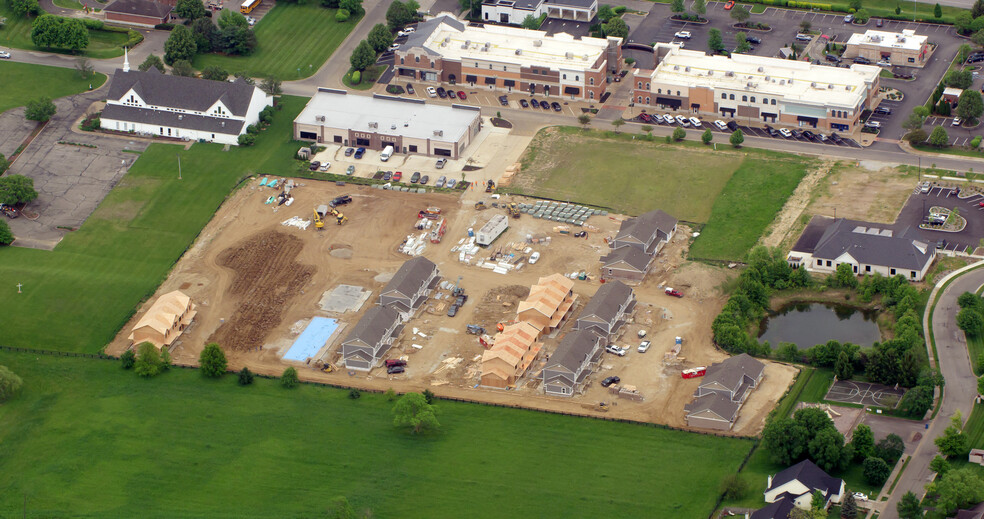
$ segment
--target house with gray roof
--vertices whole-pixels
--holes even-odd
[[[804,460],[768,478],[764,499],[769,505],[753,513],[750,519],[761,519],[786,518],[793,507],[807,510],[811,507],[813,494],[818,491],[825,497],[825,509],[831,505],[841,503],[845,493],[845,484],[842,479],[831,477],[810,460]],[[784,510],[786,515],[781,515]]]
[[[591,331],[580,330],[570,332],[562,339],[555,352],[550,357],[542,371],[544,390],[547,395],[570,397],[582,391],[586,379],[593,371],[601,359],[606,342],[605,338]]]
[[[620,330],[630,317],[635,307],[636,302],[632,288],[619,281],[612,281],[602,285],[584,308],[575,322],[574,329],[594,332],[609,342],[614,341]]]
[[[191,141],[203,141],[237,145],[239,135],[246,133],[246,127],[257,123],[262,109],[273,104],[272,96],[238,78],[234,81],[217,81],[163,74],[154,66],[147,71],[131,70],[125,57],[124,67],[114,73],[107,97],[107,103],[100,117],[101,129]]]
[[[676,219],[661,210],[654,210],[622,222],[619,232],[610,243],[611,253],[601,258],[602,264],[601,274],[603,278],[615,278],[641,282],[649,270],[655,257],[676,232],[678,223]]]
[[[712,365],[707,370],[694,394],[694,401],[685,406],[687,424],[694,427],[722,430],[730,430],[737,419],[739,410],[750,393],[760,382],[764,374],[764,363],[746,354],[741,354]]]
[[[380,293],[378,305],[389,308],[398,312],[403,320],[408,320],[417,311],[440,281],[440,275],[436,265],[431,261],[421,256],[418,256],[406,261]]]
[[[342,361],[346,368],[367,371],[375,367],[388,351],[403,328],[403,322],[398,312],[390,308],[379,306],[374,306],[369,309],[353,328],[342,343]]]
[[[913,228],[892,229],[883,225],[840,218],[836,219],[820,216],[814,216],[788,255],[786,260],[794,268],[805,268],[809,271],[826,274],[834,273],[840,264],[849,264],[856,275],[870,275],[877,273],[887,277],[902,275],[911,281],[921,281],[936,257],[936,246],[918,237]]]
[[[641,282],[649,272],[655,260],[655,256],[635,247],[624,246],[609,253],[601,258],[602,265],[600,270],[602,279],[609,280],[620,280],[636,282]]]

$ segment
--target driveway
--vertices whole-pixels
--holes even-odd
[[[919,236],[933,245],[942,240],[945,250],[962,250],[968,247],[976,248],[980,239],[984,236],[984,207],[979,206],[984,200],[984,196],[978,195],[962,198],[952,188],[931,188],[929,193],[924,194],[920,193],[913,194],[902,209],[893,226],[897,231],[909,226],[915,229]],[[962,232],[949,232],[919,229],[918,226],[928,214],[929,209],[934,206],[938,206],[950,209],[959,209],[959,214],[967,220],[967,225]]]
[[[866,413],[860,423],[868,425],[871,429],[876,443],[884,438],[889,434],[896,434],[902,438],[905,446],[905,453],[910,455],[915,451],[919,444],[922,437],[926,431],[928,422],[917,421],[906,419],[871,413]]]
[[[21,174],[32,178],[40,197],[26,207],[30,211],[37,212],[40,216],[34,221],[22,217],[8,221],[17,239],[15,245],[34,248],[53,249],[66,233],[65,228],[78,228],[87,218],[126,172],[123,162],[129,165],[139,156],[132,153],[123,153],[124,149],[143,151],[147,145],[146,141],[125,139],[90,133],[74,133],[71,128],[93,102],[105,97],[104,89],[55,100],[58,111],[45,128],[20,155],[10,169],[8,174]],[[4,114],[23,117],[23,107]],[[72,144],[58,144],[59,141],[90,145],[94,147],[79,146]],[[19,144],[27,134],[15,140]]]

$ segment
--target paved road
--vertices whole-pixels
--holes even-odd
[[[977,382],[972,370],[964,335],[954,323],[958,307],[956,298],[965,291],[976,291],[984,282],[984,269],[976,269],[955,279],[942,294],[933,316],[933,330],[940,362],[939,367],[946,381],[942,407],[935,420],[931,422],[928,432],[916,449],[908,466],[899,481],[894,492],[889,498],[880,517],[884,519],[898,519],[896,506],[902,495],[910,491],[921,497],[925,492],[924,487],[933,474],[928,465],[938,452],[933,440],[942,435],[952,416],[959,410],[965,419],[969,417],[977,391]]]

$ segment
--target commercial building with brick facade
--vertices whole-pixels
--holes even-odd
[[[562,97],[574,100],[599,100],[605,92],[610,77],[619,71],[621,56],[621,38],[577,38],[565,33],[548,35],[544,32],[504,26],[474,26],[445,13],[418,25],[416,31],[395,53],[395,71],[398,78],[438,84],[445,83],[505,92],[516,92]]]
[[[144,27],[152,27],[156,25],[170,22],[173,6],[166,3],[149,0],[117,0],[105,8],[106,21]]]
[[[876,107],[881,67],[853,64],[848,68],[815,65],[808,62],[740,54],[728,56],[711,56],[699,51],[686,50],[670,44],[657,44],[654,49],[654,69],[638,69],[633,72],[633,101],[637,104],[683,114],[702,114],[726,119],[735,119],[744,124],[759,122],[799,128],[850,132],[859,127],[861,111]]]

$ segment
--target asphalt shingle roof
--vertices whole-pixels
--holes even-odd
[[[441,24],[446,24],[460,31],[465,30],[465,24],[452,16],[442,15],[420,23],[416,26],[415,32],[408,36],[407,41],[401,45],[403,51],[404,50],[416,47],[423,49],[430,55],[441,55],[436,50],[426,47],[425,44],[428,40],[433,32],[438,29]]]
[[[644,243],[648,241],[651,236],[659,231],[665,236],[668,236],[678,222],[675,218],[661,210],[654,210],[624,221],[621,226],[618,234],[616,240],[627,237],[632,237],[638,239]]]
[[[607,268],[619,262],[624,262],[634,269],[641,272],[645,271],[648,266],[653,259],[653,256],[634,246],[626,246],[616,249],[608,255],[601,258],[604,267]]]
[[[782,498],[755,511],[750,515],[750,519],[788,519],[789,513],[795,508],[795,504],[792,498]]]
[[[404,296],[411,297],[423,286],[430,280],[431,274],[437,266],[433,262],[421,256],[419,256],[406,261],[400,268],[380,294],[387,294],[388,292],[395,291]]]
[[[699,386],[703,387],[716,382],[727,388],[732,389],[738,386],[743,377],[747,376],[754,380],[757,379],[764,369],[764,364],[756,359],[744,353],[737,356],[731,357],[719,363],[711,365],[707,370],[703,380]]]
[[[567,334],[558,346],[555,352],[550,358],[544,369],[554,369],[558,366],[562,366],[572,373],[577,373],[578,369],[585,359],[591,356],[596,345],[600,339],[598,335],[588,331],[574,331]]]
[[[205,112],[218,101],[222,102],[232,115],[242,117],[246,115],[255,87],[238,78],[234,82],[224,81],[216,81],[163,74],[154,66],[147,71],[131,70],[127,72],[118,69],[114,74],[107,98],[113,100],[121,100],[132,88],[146,104],[154,106]]]
[[[104,11],[118,13],[159,18],[163,18],[173,10],[172,6],[162,3],[150,0],[117,0],[105,7]]]
[[[400,321],[400,316],[396,311],[386,307],[374,306],[368,310],[353,328],[342,344],[356,340],[360,340],[373,347],[380,343],[384,338],[387,330],[396,322]]]
[[[816,490],[821,490],[828,496],[839,491],[841,484],[841,480],[830,476],[811,461],[809,460],[804,460],[780,472],[773,477],[771,486],[767,490],[778,487],[794,480],[798,481],[810,489],[810,494]]]
[[[169,127],[182,128],[220,134],[239,135],[242,131],[245,122],[240,120],[208,117],[191,114],[185,114],[128,106],[109,104],[103,110],[101,118],[107,120],[117,120]]]
[[[593,316],[605,322],[611,323],[617,316],[619,306],[628,300],[632,295],[632,288],[619,281],[613,281],[602,285],[591,299],[585,306],[578,319]]]
[[[934,256],[934,246],[920,239],[912,229],[908,227],[896,232],[884,226],[863,222],[844,219],[833,219],[822,217],[814,217],[792,251],[810,253],[817,259],[834,260],[846,253],[862,264],[886,266],[920,271]]]

